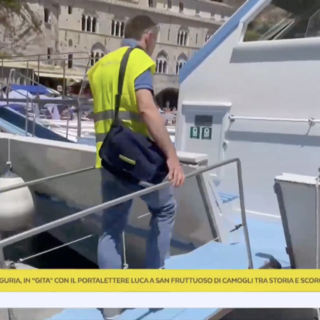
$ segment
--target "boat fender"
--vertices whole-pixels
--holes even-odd
[[[8,192],[0,193],[0,233],[2,232],[15,231],[26,227],[29,223],[35,211],[35,208],[33,198],[31,192],[28,187],[18,189],[9,191]],[[12,171],[12,167],[10,162],[8,162],[6,168],[5,172],[0,176],[0,190],[4,188],[12,186],[18,184],[24,183],[24,180]]]

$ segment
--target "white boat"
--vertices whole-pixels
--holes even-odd
[[[319,260],[320,206],[319,173],[320,121],[318,80],[320,39],[320,1],[249,0],[239,10],[180,71],[180,90],[175,144],[182,160],[188,160],[187,170],[220,162],[225,159],[240,158],[242,166],[247,215],[263,222],[259,227],[254,224],[250,231],[254,256],[279,262],[273,258],[284,257],[279,267],[310,269],[320,269]],[[179,212],[173,237],[172,253],[188,252],[189,248],[180,244],[190,242],[195,247],[206,244],[191,254],[169,259],[169,269],[202,269],[203,265],[216,269],[246,269],[251,260],[244,257],[251,246],[232,245],[228,246],[217,245],[212,239],[225,243],[236,242],[230,236],[232,230],[228,229],[244,210],[243,202],[240,210],[237,195],[243,196],[243,191],[238,184],[235,167],[225,166],[187,182],[186,186],[178,190]],[[0,162],[5,163],[9,153],[15,169],[26,181],[86,167],[94,162],[95,147],[6,134],[0,134]],[[70,211],[94,205],[101,202],[99,195],[99,175],[96,170],[45,182],[33,187],[33,190],[51,196],[50,206],[54,203],[53,196],[67,204]],[[130,252],[140,259],[143,255],[142,243],[143,235],[133,234],[132,229],[147,230],[148,213],[140,201],[136,201],[129,223],[131,230],[127,233]],[[65,243],[95,232],[99,229],[99,214],[54,230],[53,234]],[[320,319],[320,310],[315,317],[312,309],[298,309],[286,315],[270,310],[250,310],[251,316],[235,317],[214,316],[210,315],[210,319],[304,319]],[[39,217],[47,221],[72,213],[65,210],[65,205],[58,211],[60,201],[54,208],[44,204]],[[91,242],[73,247],[89,259],[94,259],[96,242]],[[268,256],[271,242],[275,243],[275,256]],[[146,313],[142,311],[139,317],[144,317]],[[308,308],[318,307],[309,303]],[[163,315],[161,319],[170,318]]]
[[[182,152],[208,154],[210,164],[226,159],[239,157],[243,165],[244,185],[246,196],[247,214],[280,222],[279,206],[272,187],[276,176],[285,172],[307,175],[315,175],[319,166],[318,151],[320,144],[319,134],[320,112],[317,107],[319,101],[318,80],[320,38],[314,35],[314,19],[318,19],[318,1],[312,9],[310,2],[282,1],[253,0],[245,3],[238,11],[181,70],[178,115],[175,138],[176,148]],[[85,146],[36,139],[31,137],[13,137],[12,142],[13,162],[17,171],[25,180],[29,180],[82,168],[94,164],[94,146]],[[99,173],[91,172],[41,184],[34,190],[63,201],[76,210],[102,202],[99,193]],[[210,230],[203,229],[207,221],[204,216],[200,218],[192,211],[194,200],[181,196],[185,212],[180,214],[182,221],[177,224],[176,237],[195,243],[211,237]],[[209,174],[222,198],[230,199],[227,205],[232,217],[239,215],[239,206],[237,202],[238,188],[235,169],[229,167],[216,170]],[[146,231],[148,219],[140,216],[148,212],[138,200],[136,210],[130,223]],[[270,21],[262,33],[259,41],[243,41],[259,22]],[[308,16],[302,33],[296,32],[301,21],[300,15],[304,13]],[[285,17],[290,17],[290,23],[274,28]],[[2,150],[6,150],[7,136],[0,140]],[[6,153],[1,153],[0,162],[5,163],[7,159]],[[267,14],[276,12],[269,21],[263,16],[258,16]],[[63,242],[71,241],[65,231]],[[256,22],[250,25],[247,32],[247,25],[252,21]],[[95,232],[94,228],[87,232]],[[187,191],[180,191],[183,195]]]
[[[5,151],[0,154],[0,162],[3,163],[7,161],[8,150],[10,150],[10,157],[14,169],[26,182],[38,178],[76,170],[92,166],[95,160],[95,147],[85,145],[46,140],[33,137],[14,136],[9,134],[0,133],[0,149]],[[83,209],[102,203],[100,192],[101,177],[99,169],[93,170],[59,179],[52,180],[35,185],[31,188],[36,196],[37,207],[36,224],[38,225],[55,220]],[[183,189],[177,191],[176,196],[180,204],[172,246],[172,253],[182,253],[191,251],[211,240],[213,235],[208,223],[207,212],[203,203],[197,180],[194,178],[189,180]],[[130,217],[127,236],[128,246],[128,252],[134,253],[134,261],[142,261],[141,257],[144,253],[144,243],[149,225],[149,215],[147,207],[140,199],[134,202],[133,212]],[[98,235],[100,228],[100,214],[95,214],[86,219],[53,230],[50,232],[65,244],[91,234]],[[71,246],[87,258],[96,262],[96,246],[97,236],[86,241],[86,246],[81,243]],[[186,171],[195,170],[195,166],[205,163],[206,155],[181,153],[180,157],[192,165],[186,167]],[[183,196],[184,192],[191,193],[188,197]]]
[[[0,101],[0,106],[3,108],[7,107],[23,115],[28,114],[28,121],[32,122],[35,118],[37,124],[39,124],[47,128],[68,140],[71,142],[82,143],[93,145],[95,144],[94,122],[84,114],[81,117],[81,122],[79,127],[79,120],[74,117],[74,109],[65,107],[60,111],[57,103],[42,103],[42,107],[40,108],[38,103],[35,103],[36,96],[31,95],[27,90],[18,90],[13,90],[8,94],[8,98],[12,99],[13,103],[9,103],[5,101]],[[176,115],[162,113],[165,121],[171,124],[173,118],[174,120]],[[175,128],[173,125],[168,125],[167,127],[173,142],[174,142]],[[23,99],[26,97],[30,98],[28,102],[20,102],[14,103],[15,99]],[[52,98],[45,95],[40,95],[39,98],[44,101]],[[14,125],[19,126],[12,118],[11,123]],[[21,125],[21,121],[20,123],[20,129],[25,128],[25,124]],[[53,98],[57,100],[62,100],[61,96]],[[62,113],[65,113],[65,117],[70,119],[63,119]],[[6,99],[6,95],[4,95],[2,99]],[[45,137],[42,135],[38,135],[38,137]],[[78,103],[74,100],[74,104]]]

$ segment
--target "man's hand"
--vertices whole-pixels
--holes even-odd
[[[184,184],[185,178],[185,176],[181,165],[180,164],[179,159],[176,157],[172,158],[168,158],[167,163],[167,164],[169,171],[168,176],[168,180],[171,181],[171,182],[174,187],[178,187]]]

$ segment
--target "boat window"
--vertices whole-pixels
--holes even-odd
[[[272,0],[270,4],[251,22],[248,24],[244,39],[245,42],[252,41],[276,40],[281,39],[293,39],[311,37],[316,37],[320,36],[320,0]]]

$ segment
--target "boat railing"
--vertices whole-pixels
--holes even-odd
[[[39,85],[50,91],[50,88],[49,88],[29,77],[20,72],[15,69],[11,69],[9,75],[7,84],[2,82],[2,85],[7,87],[7,92],[9,88],[14,91],[19,92],[19,94],[25,97],[27,101],[23,101],[23,99],[11,99],[7,97],[5,100],[7,103],[12,102],[26,102],[28,105],[29,101],[27,100],[31,100],[39,105],[51,104],[60,104],[67,105],[67,110],[68,114],[67,121],[67,126],[64,128],[57,125],[49,124],[61,129],[66,129],[65,138],[68,139],[69,135],[70,108],[70,105],[76,107],[77,113],[77,139],[81,138],[82,133],[81,126],[81,104],[88,104],[88,99],[80,98],[83,91],[86,76],[86,72],[89,66],[89,61],[86,66],[85,70],[81,84],[81,88],[77,97],[69,97],[65,95],[65,87],[63,87],[63,93],[58,95],[62,100],[53,99],[39,100]],[[14,80],[17,75],[20,77],[32,82],[38,85],[38,92],[35,98],[31,99],[27,96],[18,91],[13,89],[12,86],[14,84]],[[26,117],[25,121],[26,123],[25,127],[26,135],[28,132],[28,122],[29,120],[26,112]],[[33,118],[34,124],[33,135],[34,137],[35,125],[35,113]],[[65,71],[62,78],[65,80]],[[2,101],[1,98],[0,96],[0,101]]]
[[[16,71],[15,69],[11,69],[10,72],[8,80],[8,82],[13,84],[13,81],[15,77],[15,75],[19,75],[20,77],[25,79],[28,80],[32,80],[31,78],[25,75],[20,72]],[[65,134],[65,138],[68,139],[69,133],[69,129],[70,111],[70,107],[71,106],[67,105],[68,116],[67,121],[67,127],[65,128],[66,132]],[[64,89],[62,96],[61,94],[57,95],[59,96],[63,99],[61,100],[56,100],[56,104],[57,102],[61,102],[64,99],[70,100],[74,100],[75,104],[76,105],[77,105],[76,100],[71,98],[72,97],[65,97],[64,94]],[[48,90],[48,92],[50,88],[47,87],[36,81],[32,81],[35,82],[33,83],[38,85],[38,87],[41,86]],[[64,129],[63,127],[59,126],[56,124],[54,125],[50,124],[50,126],[54,126],[60,129]],[[35,114],[33,118],[34,124],[34,131],[35,129],[35,123],[36,119]],[[26,125],[26,136],[28,132],[27,133],[27,123]],[[26,117],[26,124],[28,121],[28,119]],[[33,135],[34,137],[34,133],[33,131]]]
[[[229,118],[230,121],[233,122],[237,120],[240,121],[259,121],[278,122],[287,122],[302,123],[306,123],[310,126],[311,126],[317,123],[320,123],[320,119],[309,118],[309,119],[288,118],[281,118],[261,117],[256,117],[242,116],[238,116],[230,115]]]
[[[31,77],[13,68],[10,70],[7,83],[2,83],[7,89],[16,90],[12,89],[12,85],[14,85],[17,77],[27,80],[30,83],[36,84],[38,89],[34,99],[27,97],[26,96],[20,99],[14,98],[15,99],[8,98],[4,99],[0,94],[0,102],[3,101],[17,103],[27,103],[27,106],[32,100],[32,107],[34,111],[34,104],[38,105],[40,110],[44,105],[49,104],[63,105],[67,106],[67,112],[66,127],[54,123],[47,119],[49,121],[42,121],[45,119],[40,119],[39,123],[46,126],[50,126],[50,129],[58,129],[60,135],[63,135],[67,139],[69,139],[70,109],[70,105],[76,108],[77,131],[76,136],[77,142],[82,136],[82,116],[81,114],[84,109],[83,106],[93,105],[93,100],[84,96],[83,93],[87,82],[86,73],[92,61],[92,57],[86,52],[69,52],[65,53],[51,54],[49,59],[52,63],[56,60],[64,61],[62,64],[63,72],[62,76],[63,80],[63,85],[62,94],[59,94],[60,100],[54,99],[49,99],[41,100],[39,97],[39,87],[43,87],[49,91],[52,89],[35,80],[34,75]],[[69,96],[65,94],[66,66],[65,61],[69,61],[69,55],[72,54],[84,55],[84,57],[73,57],[73,60],[81,59],[80,60],[86,59],[86,64],[84,64],[84,70],[79,93],[75,96]],[[9,62],[18,63],[27,63],[27,69],[35,70],[34,66],[32,66],[32,62],[36,62],[38,75],[40,75],[41,69],[44,65],[39,65],[43,62],[48,62],[48,56],[44,54],[42,55],[21,56],[9,58],[1,59],[2,67],[8,67],[4,64]],[[25,128],[25,134],[28,135],[28,126],[29,118],[26,111]],[[35,136],[35,126],[37,120],[33,112],[33,129],[32,135]],[[22,67],[17,66],[18,70],[23,69]],[[173,115],[173,119],[175,119],[177,115]],[[19,92],[22,97],[24,95]],[[171,136],[174,132],[170,132]],[[92,122],[92,126],[94,129],[93,122]],[[72,134],[74,136],[73,131]]]
[[[39,234],[64,225],[71,222],[81,219],[106,209],[134,199],[169,186],[170,181],[165,181],[156,185],[144,184],[145,188],[138,191],[92,207],[60,219],[9,237],[0,241],[0,266],[6,267],[3,252],[3,248],[7,246]],[[201,167],[185,175],[186,179],[197,176],[212,170],[234,163],[236,163],[240,205],[242,222],[244,233],[248,262],[248,268],[253,270],[253,261],[247,224],[244,199],[244,195],[242,173],[241,162],[239,158],[235,158],[216,163],[205,167]],[[0,189],[0,194],[14,190],[27,187],[46,181],[73,175],[95,169],[95,167],[90,167],[51,176],[23,183],[18,184]],[[214,230],[212,230],[214,235]]]
[[[83,76],[82,80],[84,80],[87,71],[92,61],[92,58],[88,52],[67,52],[65,53],[43,54],[34,55],[18,56],[7,58],[1,58],[1,76],[3,79],[4,73],[4,68],[11,64],[21,65],[20,68],[24,69],[31,70],[35,71],[39,76],[41,71],[43,67],[57,66],[62,68],[63,90],[63,97],[65,96],[66,78],[67,73],[66,69],[70,71],[79,71],[69,67],[68,62],[72,60],[72,65],[75,61],[84,60],[86,61],[80,66],[83,70]],[[27,77],[32,83],[36,83],[34,76],[32,77]],[[46,70],[48,72],[52,70]],[[36,66],[33,65],[35,62]],[[26,64],[24,67],[24,63]]]
[[[28,107],[30,102],[31,104],[31,105],[33,116],[33,131],[32,136],[36,135],[35,134],[35,118],[36,114],[33,101],[28,95],[21,92],[12,88],[11,84],[5,84],[4,82],[0,81],[0,85],[6,87],[6,96],[4,99],[2,95],[3,93],[1,89],[0,98],[3,98],[7,103],[7,106],[9,106],[9,101],[10,99],[8,98],[9,90],[19,93],[21,96],[25,97],[26,104],[25,107],[25,134],[28,135],[28,122],[29,118],[28,113]],[[9,77],[10,77],[12,73],[10,70],[10,74]],[[1,102],[2,99],[0,99]]]
[[[35,103],[39,102],[40,101],[35,101],[35,99],[31,99],[28,95],[20,91],[13,88],[12,87],[13,83],[9,83],[7,84],[1,81],[0,82],[1,86],[6,88],[5,93],[6,91],[6,96],[4,99],[2,95],[3,92],[1,90],[0,97],[0,101],[5,101],[7,102],[7,106],[9,106],[9,102],[17,102],[18,99],[21,104],[21,99],[12,98],[14,99],[12,99],[8,97],[9,93],[9,89],[10,90],[17,93],[25,98],[25,135],[28,135],[28,125],[29,121],[28,108],[29,104],[31,104],[32,112],[32,119],[33,123],[32,132],[32,136],[35,136],[36,114],[34,104]],[[10,72],[9,79],[13,75],[15,70],[13,68]],[[66,129],[66,138],[68,138],[68,126]],[[68,107],[68,113],[69,111],[69,105]],[[59,128],[63,129],[65,128],[61,127]],[[67,121],[67,127],[68,125],[69,121],[68,123]]]
[[[77,134],[79,139],[81,136],[81,106],[83,103],[87,104],[87,100],[81,99],[81,95],[85,86],[86,73],[92,63],[97,61],[92,58],[89,52],[66,52],[64,53],[40,54],[35,55],[17,56],[1,59],[1,76],[3,80],[4,68],[11,64],[21,64],[16,68],[26,69],[29,75],[29,69],[35,71],[40,76],[41,69],[45,67],[56,66],[62,67],[62,78],[63,82],[62,89],[62,98],[59,102],[67,106],[74,105],[78,110],[77,114],[78,128]],[[67,71],[80,71],[76,69],[69,68],[68,63],[71,59],[73,64],[84,59],[84,64],[81,63],[82,74],[81,79],[81,88],[78,96],[75,100],[70,96],[65,102],[66,92],[66,81]],[[31,83],[41,85],[39,82],[34,79],[34,75],[30,77],[19,72],[19,76],[25,78]],[[47,103],[56,103],[56,101],[51,101],[47,100]],[[68,127],[66,130],[66,138],[68,138]],[[10,81],[12,82],[13,78],[11,73],[11,77]],[[25,102],[16,100],[13,102]],[[50,72],[51,70],[46,70],[46,72]],[[68,112],[70,115],[70,110]]]

